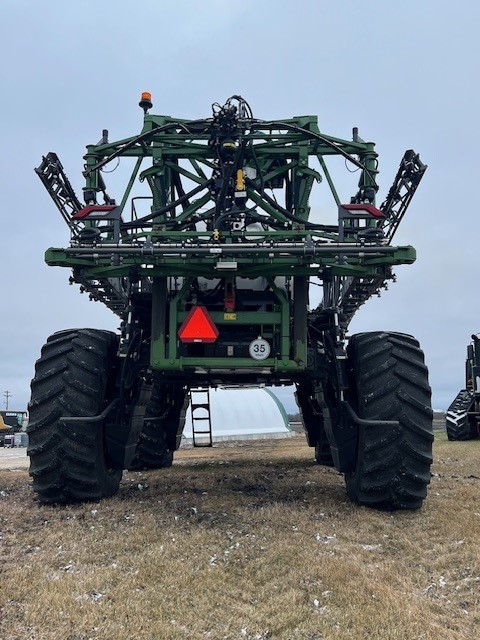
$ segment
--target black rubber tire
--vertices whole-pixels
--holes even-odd
[[[31,399],[29,405],[29,423],[27,429],[29,440],[27,452],[30,458],[30,475],[33,480],[33,489],[42,503],[67,503],[79,501],[96,500],[114,495],[118,490],[123,471],[110,469],[107,460],[103,429],[95,423],[63,423],[59,418],[70,416],[95,416],[101,413],[114,397],[114,381],[118,338],[113,332],[91,329],[76,329],[58,332],[49,337],[35,366],[35,375],[31,383]]]
[[[431,474],[433,431],[433,413],[431,407],[431,390],[428,380],[428,371],[424,363],[424,356],[417,340],[411,336],[394,333],[374,332],[358,334],[350,338],[347,351],[350,367],[351,383],[355,390],[355,397],[350,400],[361,419],[398,421],[399,427],[387,429],[359,426],[356,466],[354,471],[345,475],[348,496],[355,502],[377,508],[391,510],[420,508],[426,496]]]
[[[184,405],[186,392],[172,392],[171,384],[167,390],[165,385],[156,382],[153,387],[151,398],[146,407],[144,424],[133,460],[129,467],[130,470],[140,470],[166,468],[172,466],[174,454],[173,450],[168,446],[168,434],[170,430],[176,431]]]
[[[446,412],[446,429],[448,440],[453,441],[465,441],[479,437],[475,430],[468,419],[467,412],[472,410],[475,402],[474,394],[471,390],[463,389],[457,396]],[[456,416],[449,416],[449,412],[454,412]]]
[[[304,383],[298,383],[295,395],[297,404],[300,410],[306,433],[310,432],[316,434],[315,445],[313,442],[315,449],[315,459],[318,464],[324,466],[334,466],[329,442],[323,426],[323,417],[320,413],[320,407],[316,412],[312,405],[312,401],[310,396],[311,384],[309,381]]]

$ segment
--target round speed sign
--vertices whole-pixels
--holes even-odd
[[[270,350],[270,345],[265,339],[259,338],[252,341],[249,346],[249,353],[252,358],[256,360],[263,360],[269,357],[271,349]]]

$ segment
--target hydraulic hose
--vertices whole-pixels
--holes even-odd
[[[254,181],[247,177],[245,180],[246,184],[252,188],[263,197],[262,198],[276,210],[285,217],[294,223],[303,225],[308,229],[333,232],[338,231],[338,227],[335,225],[318,225],[304,220],[296,216],[277,203],[274,199],[264,192],[262,193],[261,191]]]

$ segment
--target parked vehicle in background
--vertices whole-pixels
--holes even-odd
[[[0,446],[5,446],[5,438],[21,431],[25,427],[27,412],[21,411],[13,411],[5,410],[0,412]]]
[[[480,438],[480,336],[477,334],[472,334],[472,341],[467,347],[467,356],[465,366],[465,388],[459,391],[446,413],[446,425],[447,435],[449,440],[468,440]]]

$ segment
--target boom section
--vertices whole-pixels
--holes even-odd
[[[235,96],[222,106],[214,104],[212,118],[188,120],[146,113],[140,135],[110,143],[106,129],[99,143],[87,147],[84,170],[83,206],[77,199],[55,154],[48,154],[36,170],[70,229],[70,245],[66,247],[46,250],[47,264],[72,268],[72,277],[91,298],[103,302],[128,325],[133,307],[139,324],[152,339],[152,367],[181,370],[190,357],[191,366],[225,367],[238,369],[301,372],[306,368],[306,330],[300,329],[301,322],[324,326],[335,315],[344,333],[357,308],[392,279],[392,266],[414,262],[415,250],[409,246],[392,246],[391,239],[426,168],[415,155],[408,156],[382,208],[376,208],[378,162],[373,142],[363,142],[355,128],[349,141],[321,133],[316,116],[266,121],[254,118],[250,108],[242,98]],[[213,320],[228,336],[220,350],[186,349],[178,336],[178,330],[195,304],[207,307]],[[233,325],[253,339],[266,334],[272,347],[269,358],[252,362],[243,345],[235,350]],[[341,200],[329,164],[339,161],[355,174],[354,195]],[[307,316],[309,282],[318,284],[324,294],[316,309]],[[124,183],[119,200],[107,194],[105,176]],[[69,187],[65,198],[64,193],[59,182]],[[328,189],[316,189],[323,181]]]

